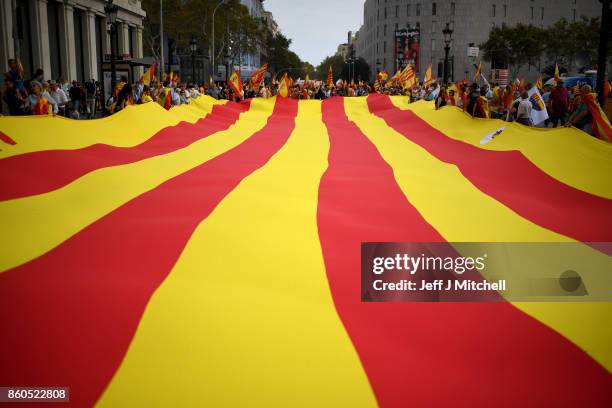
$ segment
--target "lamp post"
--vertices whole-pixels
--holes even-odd
[[[602,11],[599,42],[598,55],[598,62],[596,90],[599,97],[600,106],[605,109],[607,101],[604,98],[603,92],[606,73],[607,53],[607,49],[608,39],[610,31],[609,26],[609,20],[611,12],[610,8],[612,1],[610,0],[599,0],[602,5]]]
[[[231,60],[231,56],[228,52],[225,56],[226,70],[226,82],[228,81],[230,74],[229,72]]]
[[[194,36],[192,38],[189,43],[191,52],[192,60],[192,82],[196,84],[195,73],[195,58],[197,47],[197,42]]]
[[[211,62],[213,69],[213,76],[216,76],[215,57],[215,15],[219,7],[220,6],[226,2],[226,0],[220,0],[219,2],[214,9],[212,15],[212,28],[211,43],[212,47],[211,54]]]
[[[111,93],[114,91],[116,83],[116,66],[115,62],[116,58],[116,36],[117,30],[116,26],[117,22],[116,20],[117,16],[118,8],[114,3],[113,5],[113,0],[108,0],[107,4],[104,9],[105,11],[108,27],[107,31],[110,36],[111,44],[110,56],[111,64]]]
[[[445,53],[444,66],[444,77],[443,81],[445,86],[448,82],[449,75],[449,58],[450,44],[452,40],[452,36],[453,30],[450,28],[449,23],[446,23],[446,27],[442,30],[445,47],[444,48]]]

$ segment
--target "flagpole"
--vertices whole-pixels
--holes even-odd
[[[211,53],[211,61],[213,73],[213,77],[216,76],[215,55],[215,33],[214,35],[215,29],[215,15],[220,5],[221,6],[224,2],[225,4],[225,0],[220,0],[219,2],[214,9],[212,15],[212,29],[211,42],[212,46]]]
[[[165,72],[164,57],[164,43],[163,20],[163,0],[160,0],[160,69],[160,82],[163,82],[163,76]]]

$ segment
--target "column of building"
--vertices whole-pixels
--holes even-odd
[[[33,7],[31,11],[34,22],[32,29],[33,64],[36,69],[41,68],[44,72],[45,79],[49,79],[51,74],[51,67],[49,37],[47,13],[47,0],[33,0]]]
[[[69,81],[76,80],[77,76],[76,56],[75,47],[74,16],[74,2],[70,0],[66,0],[60,9],[60,51],[62,62],[62,71],[61,76]]]

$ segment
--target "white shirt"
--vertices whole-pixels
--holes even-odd
[[[66,94],[59,86],[57,90],[51,92],[51,97],[56,101],[57,101],[59,107],[64,107],[66,103],[70,102],[69,101],[68,98]]]
[[[521,99],[521,100],[518,106],[517,113],[517,119],[522,118],[530,118],[531,116],[532,105],[529,99]]]

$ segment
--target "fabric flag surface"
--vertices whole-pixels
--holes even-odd
[[[543,130],[497,120],[473,119],[453,105],[435,111],[433,102],[406,103],[406,98],[374,94],[366,97],[301,100],[277,97],[228,102],[202,96],[168,111],[156,103],[128,106],[112,117],[84,122],[57,117],[0,117],[0,326],[0,385],[70,386],[70,406],[352,407],[459,406],[563,407],[612,406],[612,306],[611,302],[373,303],[360,301],[360,242],[574,242],[590,251],[587,242],[612,241],[612,145],[571,128]],[[503,126],[504,132],[483,147],[479,139]]]
[[[156,68],[156,64],[152,64],[143,74],[140,79],[144,85],[145,85],[149,86],[151,82],[155,79]]]
[[[267,71],[268,65],[269,64],[264,64],[253,73],[250,80],[250,88],[256,90],[258,90],[260,85],[264,79],[265,76]]]
[[[282,98],[286,98],[289,96],[290,92],[290,85],[288,75],[286,72],[281,79],[279,83],[278,91],[278,95],[282,97]]]
[[[534,125],[537,125],[543,122],[549,118],[549,116],[543,99],[538,88],[535,86],[528,91],[529,100],[532,106],[531,113],[531,119]]]

